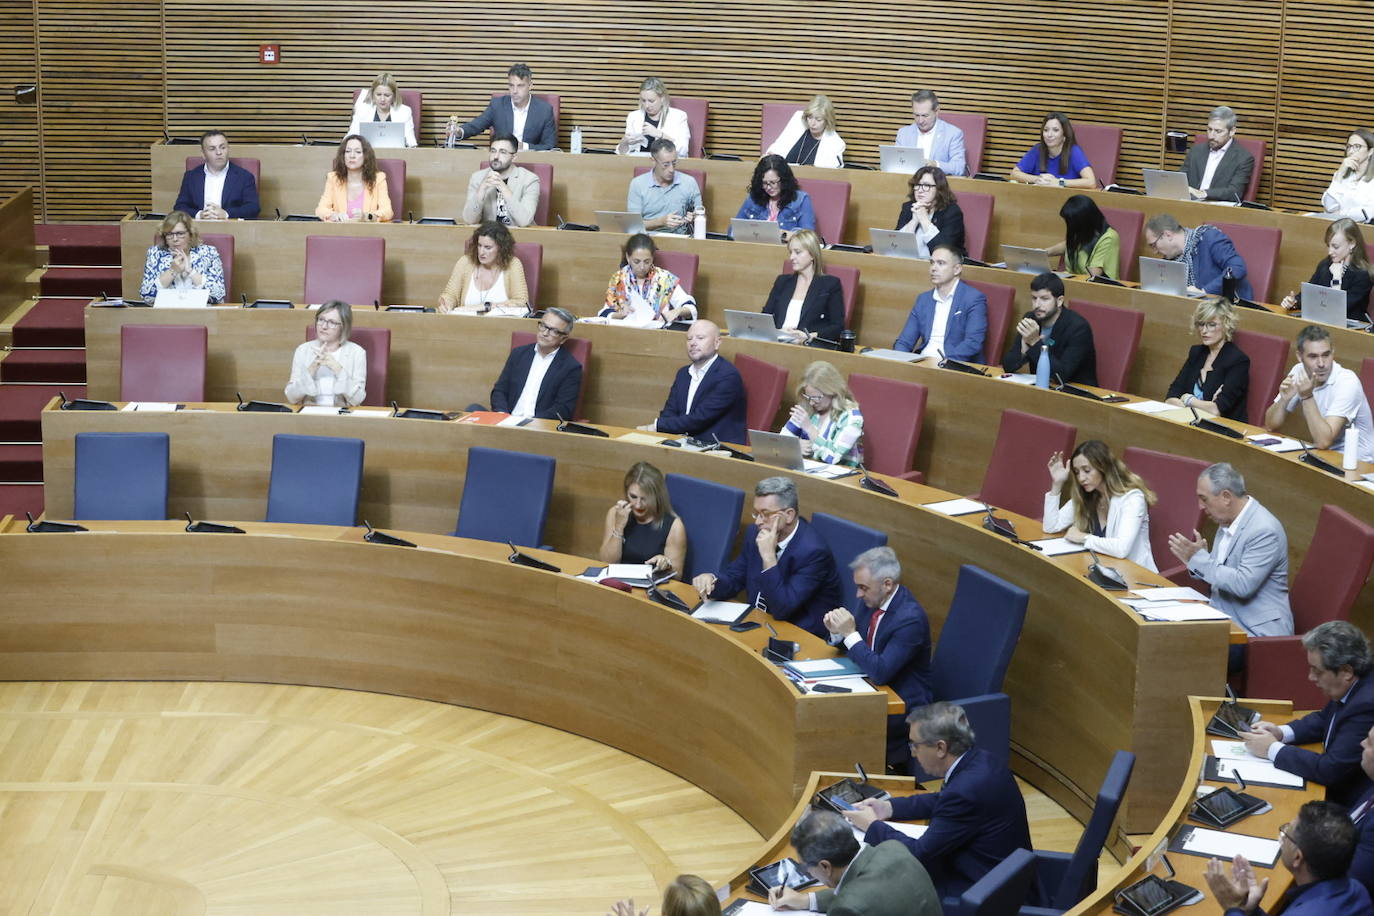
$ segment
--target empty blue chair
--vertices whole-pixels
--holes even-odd
[[[543,533],[551,501],[556,461],[550,456],[478,447],[468,449],[467,467],[455,536],[507,543],[536,548],[543,544]]]
[[[845,607],[857,614],[861,601],[852,585],[849,564],[860,554],[869,549],[887,545],[888,537],[885,533],[837,516],[816,512],[811,517],[811,524],[827,545],[835,561],[846,595]]]
[[[1016,916],[1031,890],[1035,876],[1035,855],[1028,850],[1017,849],[960,896],[957,901],[947,898],[944,902],[945,913],[955,916]]]
[[[272,461],[266,522],[347,526],[356,526],[364,458],[364,443],[362,439],[350,438],[278,434],[273,437]]]
[[[1076,905],[1095,890],[1099,859],[1128,787],[1135,760],[1134,753],[1122,750],[1116,752],[1097,797],[1093,812],[1073,853],[1038,851],[1034,852],[1038,883],[1049,894],[1047,907],[1025,906],[1020,909],[1020,916],[1057,916]]]
[[[74,518],[92,520],[164,520],[168,517],[169,435],[165,433],[88,432],[76,434],[75,442]]]
[[[952,602],[932,657],[932,688],[935,699],[957,703],[965,709],[976,736],[978,746],[992,753],[1005,765],[1009,756],[1010,726],[1010,699],[1001,688],[1023,625],[1029,598],[1028,592],[974,565],[961,566]]]
[[[727,565],[731,557],[739,531],[745,494],[741,489],[680,474],[670,473],[664,477],[674,512],[681,519],[686,530],[688,545],[685,566],[680,578],[690,582],[695,576],[706,572],[717,573]]]

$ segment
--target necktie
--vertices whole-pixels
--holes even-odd
[[[873,612],[868,630],[866,642],[872,647],[874,643],[874,638],[879,622],[886,611],[882,607]]]

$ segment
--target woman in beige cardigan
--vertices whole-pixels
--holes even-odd
[[[366,139],[358,135],[349,135],[340,144],[330,172],[326,176],[324,190],[315,212],[321,220],[338,222],[347,221],[392,221],[393,213],[385,172],[379,171],[373,149]]]
[[[465,252],[457,262],[446,286],[439,298],[439,311],[445,313],[509,316],[523,317],[529,312],[529,297],[522,262],[515,255],[515,242],[506,226],[496,221],[485,221],[479,225],[465,245]]]

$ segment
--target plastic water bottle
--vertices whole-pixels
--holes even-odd
[[[706,215],[703,209],[697,209],[694,218],[694,230],[693,234],[696,239],[706,239]]]
[[[1036,366],[1035,375],[1035,383],[1036,387],[1047,389],[1049,387],[1050,371],[1050,359],[1049,346],[1042,342],[1041,349]]]
[[[583,152],[582,143],[582,132],[580,126],[574,126],[571,136],[571,153],[575,154],[579,154]]]
[[[459,126],[456,116],[450,116],[447,124],[445,142],[445,147],[450,149],[455,148],[458,141]]]

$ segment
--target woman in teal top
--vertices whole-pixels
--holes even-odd
[[[1105,216],[1092,199],[1085,195],[1079,194],[1067,198],[1059,213],[1066,226],[1065,241],[1052,246],[1047,250],[1050,255],[1065,255],[1066,269],[1074,275],[1104,276],[1116,280],[1120,280],[1120,237],[1116,230],[1109,226]]]

